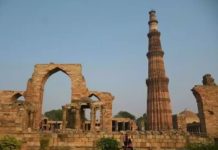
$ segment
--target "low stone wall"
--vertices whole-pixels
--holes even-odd
[[[124,134],[120,133],[107,134],[102,132],[100,133],[90,133],[70,132],[66,133],[29,133],[9,134],[16,137],[23,142],[22,146],[22,150],[38,150],[40,146],[40,139],[44,138],[49,139],[49,145],[50,149],[56,150],[60,149],[85,150],[95,150],[95,147],[97,140],[103,137],[112,137],[118,140],[122,146]],[[184,148],[187,144],[192,143],[207,143],[212,141],[209,138],[205,137],[190,135],[183,133],[176,132],[172,131],[173,132],[146,132],[128,133],[129,137],[131,137],[133,142],[134,150],[179,150]]]

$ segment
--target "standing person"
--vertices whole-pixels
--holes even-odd
[[[128,149],[129,150],[133,150],[133,147],[131,138],[128,138],[128,147],[127,145]]]
[[[124,146],[123,145],[124,150],[126,150],[128,146],[128,135],[127,132],[124,136],[123,140]]]

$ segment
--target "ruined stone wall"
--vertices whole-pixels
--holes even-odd
[[[206,133],[210,136],[217,138],[218,138],[218,87],[215,83],[213,77],[212,79],[211,75],[208,74],[203,77],[203,85],[196,85],[192,90],[197,102],[200,120],[201,126],[201,130]]]
[[[113,97],[110,93],[106,92],[103,92],[91,91],[89,92],[90,96],[92,94],[96,95],[103,104],[102,107],[103,107],[101,111],[101,129],[103,129],[102,131],[108,132],[112,132],[112,104],[114,97],[114,95]]]
[[[39,123],[41,119],[42,105],[44,86],[44,85],[48,78],[53,74],[59,71],[61,71],[67,75],[68,75],[71,81],[71,91],[72,89],[71,96],[71,101],[73,100],[77,100],[83,97],[88,96],[88,90],[86,86],[85,80],[82,74],[82,69],[80,64],[56,64],[50,63],[52,64],[39,64],[35,65],[34,71],[31,78],[29,80],[27,85],[26,96],[26,100],[29,102],[33,103],[36,109],[34,116],[33,128],[37,128],[39,127]]]
[[[10,104],[14,103],[19,96],[23,95],[23,91],[17,91],[3,90],[5,91],[0,91],[0,103],[1,105],[6,104]]]
[[[178,129],[183,131],[187,131],[187,126],[188,124],[199,123],[200,121],[199,122],[199,117],[193,112],[189,110],[185,109],[185,110],[174,116],[176,121],[176,125],[177,124],[175,129]]]
[[[78,105],[78,111],[80,111],[80,104],[84,102],[84,99],[88,98],[93,94],[99,98],[99,102],[95,102],[90,101],[93,105],[93,115],[98,108],[101,112],[101,131],[112,132],[112,103],[114,98],[111,93],[105,92],[89,91],[86,85],[85,79],[82,73],[82,66],[79,64],[57,64],[51,63],[49,64],[39,64],[35,65],[34,71],[31,78],[28,80],[27,87],[26,91],[0,91],[0,130],[4,131],[4,129],[12,130],[17,131],[17,128],[22,129],[26,129],[30,128],[34,130],[38,130],[39,129],[42,116],[42,106],[43,100],[44,86],[48,78],[55,73],[59,71],[63,72],[70,78],[71,82],[71,98],[69,106],[74,104]],[[81,129],[81,116],[77,115],[77,129]],[[24,96],[24,101],[21,103],[16,100],[21,96]],[[93,120],[93,128],[95,124]]]
[[[26,106],[24,102],[17,101],[17,98],[23,94],[23,92],[21,91],[0,91],[0,133],[7,132],[13,130],[13,131],[20,132],[26,128],[27,128],[28,121],[26,120],[28,119]]]
[[[121,143],[120,147],[122,146],[124,134],[120,133],[106,134],[102,132],[97,133],[99,134],[87,133],[77,133],[71,132],[73,133],[59,133],[61,134],[53,133],[41,134],[41,135],[37,133],[30,133],[10,134],[12,135],[23,141],[22,150],[38,150],[40,145],[40,137],[45,137],[49,138],[49,142],[50,148],[59,148],[63,147],[75,150],[93,150],[97,149],[95,148],[97,140],[103,137],[112,137],[116,139]],[[207,138],[203,137],[187,135],[181,133],[175,132],[143,132],[139,133],[129,133],[128,135],[132,138],[133,144],[134,149],[141,150],[175,150],[183,148],[189,143],[206,143],[211,142],[211,140]]]

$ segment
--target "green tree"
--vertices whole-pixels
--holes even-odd
[[[147,124],[147,115],[148,114],[144,113],[143,116],[140,117],[136,119],[136,123],[140,131],[141,130],[146,130],[148,125]]]
[[[100,150],[119,150],[119,143],[116,139],[112,138],[104,138],[104,137],[100,139],[97,141],[97,149]]]
[[[58,110],[52,110],[44,113],[46,114],[43,114],[51,120],[57,121],[61,121],[62,119],[62,114],[63,114],[61,109],[56,109]]]
[[[136,119],[134,115],[126,111],[121,111],[119,112],[113,117],[118,118],[129,118],[133,120],[135,120]]]
[[[49,138],[45,136],[41,136],[43,137],[40,137],[40,149],[38,150],[48,150],[49,144]]]
[[[21,142],[14,137],[8,136],[6,136],[0,139],[0,150],[20,150],[21,146]]]
[[[218,145],[213,144],[211,143],[205,144],[199,143],[195,143],[197,144],[191,144],[187,145],[186,149],[189,150],[218,150]]]

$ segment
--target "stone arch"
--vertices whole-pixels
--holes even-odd
[[[204,111],[204,107],[203,100],[198,90],[197,88],[196,90],[195,86],[192,90],[193,94],[196,99],[198,109],[198,113],[200,121],[200,129],[202,133],[207,133],[206,127],[205,116]]]
[[[101,101],[101,99],[99,98],[100,97],[93,93],[89,95],[89,98],[93,100],[94,101]]]
[[[60,107],[57,108],[61,109],[60,108],[67,103],[70,103],[72,99],[72,84],[73,84],[71,79],[68,73],[60,68],[58,67],[55,68],[52,68],[45,76],[42,81],[42,106],[43,114],[46,110],[47,111],[51,109],[54,109],[54,107],[49,109],[46,106],[50,105],[53,101],[54,100],[56,100],[59,102],[55,105]],[[57,76],[56,77],[54,76],[59,74],[58,79],[64,78],[64,79],[67,83],[67,85],[65,85],[61,83],[57,84],[56,83],[51,87],[56,87],[60,86],[59,89],[60,87],[59,91],[64,92],[66,93],[67,97],[64,98],[66,99],[62,101],[55,99],[55,98],[59,96],[60,92],[57,91],[49,92],[49,90],[51,86],[48,86],[51,80],[50,79],[53,78],[52,81],[57,81],[53,79],[57,79]],[[54,99],[47,97],[45,97],[52,94]],[[49,98],[50,100],[47,99]],[[53,90],[55,90],[54,88]],[[66,92],[67,90],[67,94]],[[58,93],[55,93],[56,92]]]
[[[111,132],[112,130],[112,103],[114,98],[115,97],[111,95],[111,93],[106,92],[90,91],[89,94],[89,96],[92,96],[93,95],[99,98],[99,101],[93,103],[94,105],[94,109],[95,107],[100,108],[101,119],[100,120],[100,130],[103,131]],[[95,120],[94,118],[93,120]]]
[[[82,97],[86,97],[88,94],[88,90],[86,86],[85,80],[82,74],[82,72],[81,65],[77,64],[55,64],[51,63],[53,64],[41,64],[35,65],[34,71],[30,80],[28,81],[26,93],[26,100],[34,104],[36,112],[34,118],[34,128],[38,129],[41,119],[43,95],[44,90],[44,86],[47,80],[51,75],[56,73],[56,72],[60,71],[64,73],[70,78],[71,82],[71,103],[74,99],[74,101],[80,100]]]
[[[21,92],[16,92],[16,94],[15,92],[11,98],[12,101],[15,102],[21,97],[23,97],[23,100],[25,100],[24,94]]]
[[[44,89],[44,86],[47,81],[49,77],[58,72],[61,72],[65,74],[70,78],[69,74],[65,71],[62,69],[58,67],[56,67],[48,71],[46,75],[44,77],[42,81],[42,86]]]

